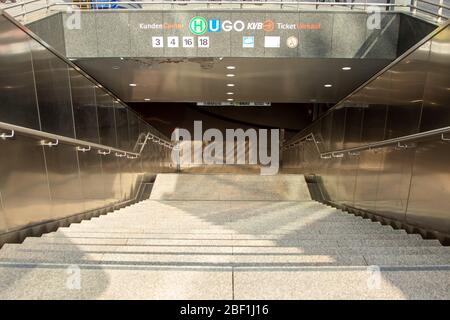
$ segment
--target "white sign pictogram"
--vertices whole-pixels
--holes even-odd
[[[297,48],[299,42],[297,37],[293,36],[291,36],[287,39],[286,43],[289,48]]]
[[[280,37],[278,36],[265,36],[264,43],[264,47],[267,48],[279,48],[280,46]]]

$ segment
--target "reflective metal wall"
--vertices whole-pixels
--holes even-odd
[[[443,136],[438,135],[403,144],[363,151],[352,155],[346,153],[342,158],[321,159],[313,142],[305,142],[292,148],[284,150],[282,168],[287,172],[293,172],[319,175],[323,184],[325,198],[337,204],[365,210],[400,223],[439,234],[450,235],[450,142],[446,140],[450,133]],[[409,135],[415,133],[450,126],[450,26],[444,27],[428,41],[405,57],[401,61],[353,94],[308,128],[297,136],[304,136],[312,131],[318,140],[321,152],[331,151],[365,145],[372,142]]]
[[[53,147],[42,145],[42,137],[16,131],[13,138],[0,139],[0,245],[6,241],[19,240],[40,226],[42,232],[64,219],[89,212],[97,214],[135,200],[140,185],[147,176],[166,171],[174,171],[170,166],[170,153],[167,148],[150,141],[144,147],[140,157],[134,159],[123,153],[112,152],[101,154],[95,149],[83,152],[77,149],[75,145],[61,142]],[[32,129],[99,144],[129,152],[137,152],[136,141],[148,132],[162,136],[140,118],[128,107],[119,103],[117,99],[79,71],[66,60],[44,46],[3,14],[0,18],[0,122]],[[10,130],[4,130],[0,123],[0,134],[10,134]]]

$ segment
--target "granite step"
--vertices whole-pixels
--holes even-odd
[[[40,238],[30,237],[25,239],[23,243],[58,244],[66,244],[119,245],[135,245],[150,246],[154,245],[161,246],[172,246],[176,245],[195,246],[254,246],[291,247],[289,246],[298,247],[335,247],[333,246],[346,247],[362,246],[369,247],[380,247],[384,246],[388,247],[397,246],[441,246],[438,240],[427,240],[411,238],[412,239],[392,239],[388,240],[372,239],[339,240],[309,239],[280,239],[276,240],[262,239],[256,240],[246,239],[242,240],[236,239],[156,239],[134,238],[74,238],[46,237]]]
[[[59,243],[40,243],[28,242],[21,244],[5,244],[2,250],[11,251],[29,250],[42,251],[77,251],[93,253],[119,252],[138,253],[144,254],[149,253],[158,254],[162,253],[181,254],[187,254],[194,253],[209,254],[213,253],[220,254],[224,253],[238,255],[244,255],[248,254],[261,255],[267,254],[280,255],[293,254],[297,255],[306,254],[322,254],[343,255],[347,254],[388,255],[396,254],[409,255],[432,254],[450,254],[450,247],[438,246],[420,246],[370,247],[363,247],[359,246],[349,247],[332,246],[324,247],[319,247],[265,246],[236,246],[232,247],[228,246],[201,246],[179,245],[167,246],[149,245],[147,246],[143,245],[83,244]]]
[[[185,235],[181,234],[139,233],[111,233],[67,232],[61,233],[55,232],[41,236],[44,238],[64,238],[68,239],[77,238],[114,239],[176,239],[180,240],[189,239],[208,239],[213,240],[217,239],[230,240],[280,240],[298,239],[309,240],[319,239],[326,240],[342,240],[375,239],[383,240],[394,239],[415,239],[419,240],[423,238],[418,234],[409,234],[401,232],[395,233],[355,233],[351,234],[335,233],[294,233],[282,235],[254,234],[213,234],[209,235],[201,234],[189,234]]]

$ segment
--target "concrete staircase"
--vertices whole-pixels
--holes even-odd
[[[28,238],[21,244],[7,244],[0,251],[0,299],[35,298],[88,299],[355,299],[450,299],[450,247],[443,247],[437,240],[424,240],[420,236],[351,215],[310,200],[303,176],[281,175],[272,177],[241,175],[182,175],[164,174],[158,176],[150,199],[112,213],[35,238]]]

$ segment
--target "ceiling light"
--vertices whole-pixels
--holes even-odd
[[[235,93],[233,92],[228,92],[225,94],[229,95],[233,95]]]
[[[148,98],[145,98],[144,101],[150,101],[152,99]]]
[[[351,67],[342,67],[342,70],[346,71],[351,70]]]
[[[228,74],[225,76],[229,77],[233,77],[236,75],[234,74]]]
[[[236,85],[234,84],[230,83],[226,85],[229,87],[233,87]]]
[[[121,68],[118,66],[114,66],[113,65],[112,69],[116,70]]]
[[[124,60],[124,58],[122,57],[120,57],[120,60]]]
[[[130,83],[129,86],[131,87],[135,87],[138,85],[134,83]]]
[[[226,68],[230,70],[233,70],[237,68],[234,66],[227,66]]]
[[[325,88],[329,88],[332,87],[332,84],[325,84],[324,86]]]
[[[234,99],[230,98],[228,98],[227,101],[234,101]]]

